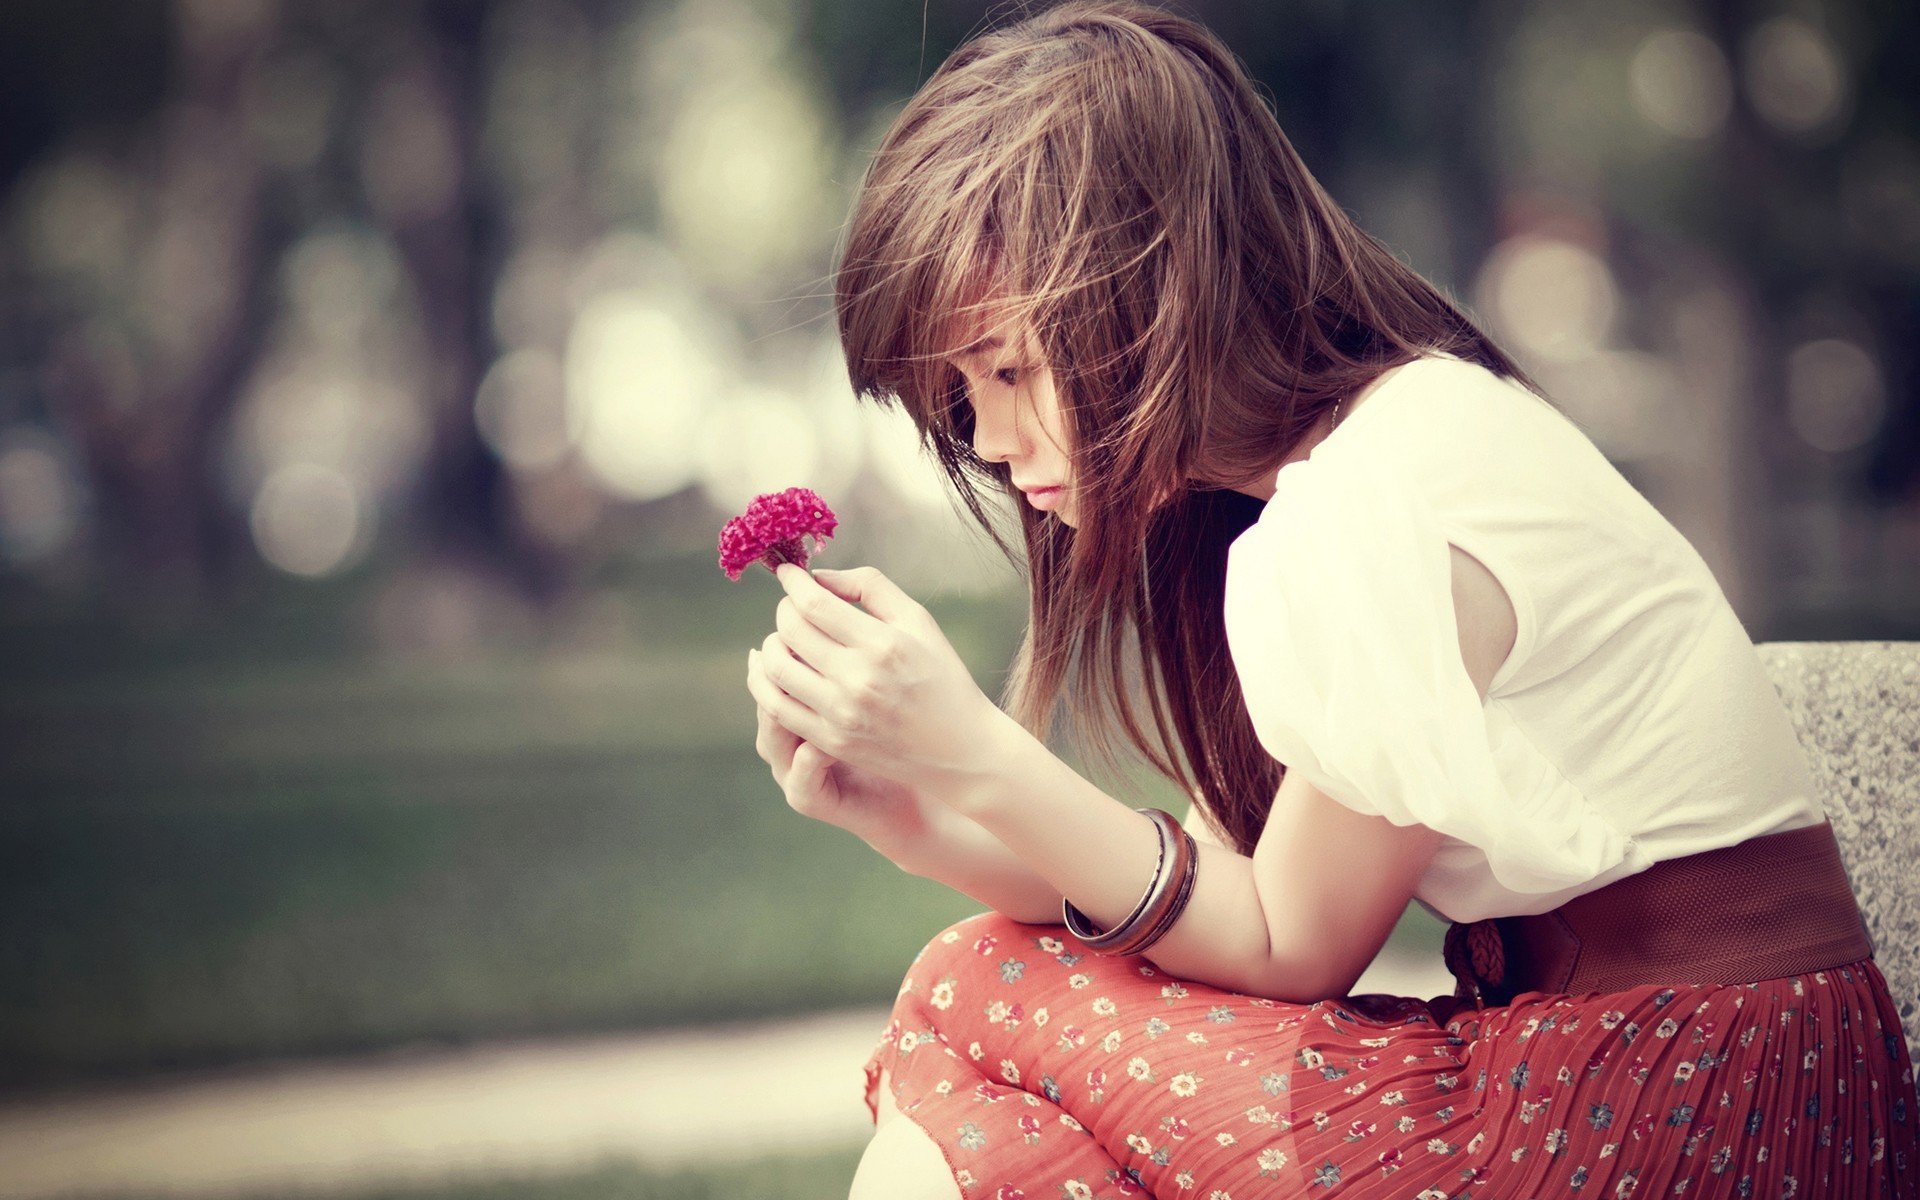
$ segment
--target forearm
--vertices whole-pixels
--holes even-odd
[[[1148,818],[1092,785],[1016,724],[983,760],[983,773],[972,786],[955,786],[944,798],[1025,862],[1045,884],[1066,897],[1099,929],[1111,929],[1133,911],[1152,877],[1158,858],[1158,835]],[[1249,857],[1204,842],[1195,844],[1198,857],[1194,886],[1186,908],[1165,934],[1140,956],[1173,975],[1248,994],[1302,1003],[1320,998],[1321,983],[1311,963],[1284,959],[1274,948]]]
[[[1059,924],[1062,919],[1062,894],[1002,841],[971,818],[945,806],[938,806],[926,835],[918,842],[890,857],[907,872],[940,882],[1015,920],[1031,924]]]

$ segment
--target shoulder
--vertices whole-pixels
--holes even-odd
[[[1516,412],[1551,406],[1520,384],[1477,363],[1448,354],[1433,353],[1386,370],[1356,396],[1342,427],[1350,426],[1348,442],[1394,439],[1417,445],[1447,444],[1465,437],[1485,437],[1511,427]]]

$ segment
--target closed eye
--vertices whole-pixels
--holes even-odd
[[[994,379],[1010,387],[1017,386],[1018,367],[1005,367],[994,372]]]

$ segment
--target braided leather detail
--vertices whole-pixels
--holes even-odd
[[[1497,918],[1485,918],[1469,922],[1449,924],[1443,946],[1443,955],[1446,965],[1457,981],[1455,995],[1463,1000],[1472,999],[1478,1004],[1484,1003],[1486,995],[1498,989],[1505,979],[1506,971],[1505,947]]]

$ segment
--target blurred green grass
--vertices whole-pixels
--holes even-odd
[[[628,1162],[614,1160],[586,1170],[535,1175],[481,1175],[435,1183],[354,1191],[328,1190],[326,1200],[845,1200],[864,1146],[811,1153],[780,1154],[733,1165],[666,1171],[645,1169]],[[167,1200],[160,1196],[126,1193],[92,1200]],[[291,1200],[287,1192],[239,1196],[234,1200]],[[294,1197],[321,1193],[291,1193]]]
[[[726,585],[706,559],[662,562],[616,583],[638,641],[624,649],[500,645],[453,662],[390,661],[357,649],[345,631],[376,580],[290,587],[238,607],[216,624],[145,634],[95,614],[3,612],[0,621],[0,1026],[0,1089],[19,1090],[170,1068],[509,1036],[662,1027],[891,1001],[910,956],[939,928],[981,909],[971,898],[903,872],[845,832],[794,814],[756,753],[744,654],[771,630],[777,583]],[[928,605],[991,695],[1016,641],[1020,616],[1009,599],[928,598]],[[1170,784],[1145,779],[1130,801],[1186,811]]]

